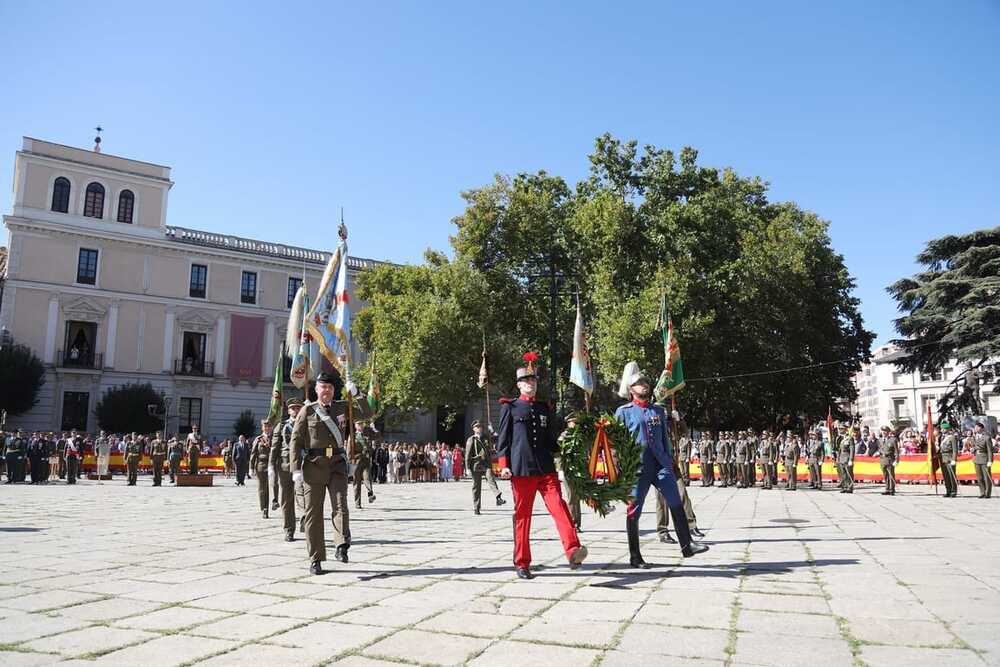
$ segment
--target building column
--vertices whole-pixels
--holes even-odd
[[[215,374],[222,377],[226,373],[224,356],[225,352],[226,320],[224,315],[220,315],[217,319],[216,329],[215,350]]]
[[[50,298],[48,306],[48,317],[47,322],[43,363],[53,363],[55,355],[56,328],[58,323],[59,303],[58,296],[53,294]]]
[[[275,360],[274,349],[275,327],[274,321],[269,318],[266,324],[265,349],[265,363],[263,371],[265,377],[273,378],[273,371]]]
[[[119,301],[113,300],[110,306],[107,326],[106,343],[103,364],[105,368],[114,368],[115,364],[115,359],[116,339],[119,308]]]
[[[163,367],[164,372],[172,372],[173,368],[173,348],[175,321],[175,314],[172,308],[168,308],[166,312],[164,328]]]

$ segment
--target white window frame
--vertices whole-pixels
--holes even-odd
[[[138,225],[139,214],[140,210],[140,195],[135,187],[126,184],[116,190],[114,194],[114,203],[113,210],[115,215],[113,220],[107,220],[117,224],[130,224],[134,226]],[[121,193],[128,189],[133,195],[133,215],[131,223],[125,223],[119,222],[117,218],[119,199]]]
[[[89,177],[86,179],[87,185],[83,187],[83,195],[77,198],[77,204],[76,215],[83,217],[87,217],[83,215],[85,206],[86,194],[86,188],[92,183],[97,183],[103,187],[105,195],[103,203],[102,218],[87,218],[90,219],[96,219],[106,223],[109,219],[109,193],[113,193],[114,189],[109,186],[108,182],[100,178],[94,177]]]
[[[260,307],[261,303],[261,273],[259,269],[252,267],[248,268],[240,266],[240,279],[237,285],[236,303],[240,306],[255,307]],[[253,273],[255,276],[255,299],[254,303],[246,303],[242,301],[242,285],[244,273]]]
[[[76,261],[74,268],[73,285],[91,289],[100,289],[102,257],[104,248],[100,247],[96,247],[92,244],[77,243],[75,255]],[[79,263],[80,251],[84,249],[91,250],[98,252],[97,266],[94,284],[84,283],[78,282],[79,272]]]
[[[186,291],[185,289],[185,297],[188,299],[198,301],[209,301],[209,288],[211,271],[209,262],[193,258],[189,258],[188,270],[187,274],[188,280],[188,286]],[[203,297],[191,296],[191,271],[194,264],[206,267],[205,296]]]
[[[49,180],[46,199],[45,210],[51,213],[59,213],[65,215],[73,215],[76,208],[76,199],[79,190],[78,185],[75,179],[71,174],[62,172],[54,172]],[[70,183],[71,189],[70,196],[66,212],[56,212],[51,208],[54,191],[54,181],[61,177],[66,178]]]

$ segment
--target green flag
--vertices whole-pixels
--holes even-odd
[[[371,369],[369,387],[367,395],[367,401],[373,416],[378,415],[381,410],[381,392],[378,384],[375,361],[375,354],[373,350],[371,358]]]
[[[266,421],[273,426],[278,424],[281,420],[283,412],[283,398],[282,394],[284,381],[283,375],[284,367],[283,363],[285,350],[284,344],[282,344],[276,362],[274,374],[274,382],[270,407]]]
[[[661,298],[660,319],[659,324],[664,345],[665,367],[660,376],[654,389],[654,395],[658,402],[662,402],[683,388],[685,383],[682,360],[678,342],[673,330],[671,318],[667,309],[665,294]]]

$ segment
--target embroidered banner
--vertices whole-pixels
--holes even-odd
[[[233,314],[230,318],[230,335],[227,374],[231,384],[235,387],[242,379],[247,381],[254,387],[261,376],[263,350],[266,321],[264,317],[250,317]]]

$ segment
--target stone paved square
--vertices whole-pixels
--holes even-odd
[[[324,577],[308,574],[304,539],[284,543],[279,520],[259,518],[254,487],[152,488],[144,475],[136,488],[123,483],[0,487],[0,528],[6,556],[0,566],[0,663],[7,665],[89,664],[140,665],[330,664],[366,667],[386,664],[564,666],[657,664],[700,665],[1000,665],[1000,594],[993,555],[1000,546],[1000,504],[967,498],[945,500],[923,485],[900,485],[897,497],[882,497],[880,485],[861,484],[854,495],[691,487],[690,495],[712,551],[690,561],[656,539],[654,512],[644,514],[641,524],[644,555],[656,567],[645,571],[630,569],[621,510],[602,518],[585,512],[581,537],[592,553],[580,571],[569,571],[554,529],[540,504],[532,530],[537,579],[520,582],[511,567],[510,506],[471,514],[469,483],[380,485],[377,503],[351,513],[354,542],[347,565],[328,560]],[[136,506],[151,521],[132,521]]]

